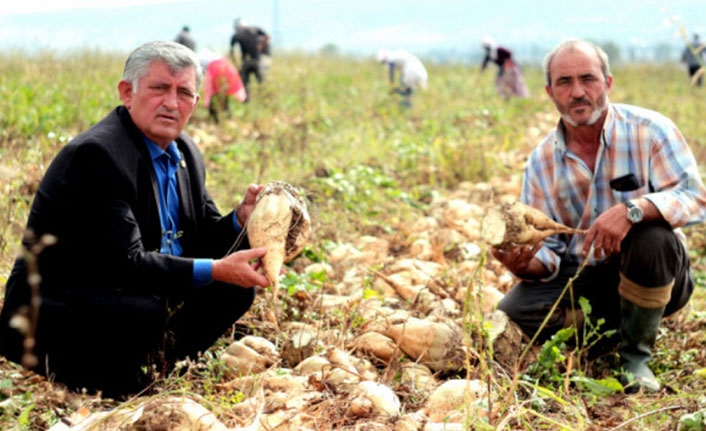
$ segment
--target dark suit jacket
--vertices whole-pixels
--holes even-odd
[[[75,138],[60,151],[47,170],[34,199],[27,225],[36,235],[51,234],[57,237],[57,243],[45,249],[38,260],[41,277],[41,292],[44,305],[87,302],[102,292],[109,296],[142,295],[153,297],[179,297],[193,288],[193,257],[222,258],[238,236],[232,222],[232,212],[222,217],[205,187],[205,168],[202,155],[192,140],[183,133],[176,140],[184,161],[177,174],[180,199],[181,242],[184,252],[182,257],[159,254],[161,231],[155,174],[143,136],[133,123],[127,110],[121,105],[97,124]],[[20,257],[16,262],[6,287],[5,303],[0,316],[0,352],[8,352],[7,337],[8,320],[21,306],[30,303],[26,261]],[[17,353],[19,346],[13,345],[8,349]]]

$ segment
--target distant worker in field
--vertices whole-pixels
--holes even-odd
[[[121,398],[146,390],[156,372],[170,373],[179,361],[206,351],[249,310],[255,297],[254,286],[269,286],[267,277],[259,273],[257,261],[267,253],[266,248],[251,248],[239,239],[263,185],[249,184],[240,203],[222,215],[206,187],[207,173],[204,158],[194,140],[183,131],[198,104],[203,71],[195,52],[173,41],[157,41],[143,44],[128,55],[117,89],[122,104],[64,146],[50,164],[40,184],[27,221],[28,236],[22,240],[26,253],[17,259],[8,280],[0,320],[0,354],[75,391],[101,392],[104,397]]]
[[[502,97],[506,99],[513,97],[517,97],[524,98],[529,96],[529,92],[525,83],[524,76],[521,68],[514,60],[511,52],[508,48],[497,45],[492,37],[488,36],[483,38],[481,45],[484,51],[484,56],[480,68],[481,74],[487,68],[488,64],[492,62],[496,64],[498,68],[495,83],[497,93]]]
[[[687,66],[689,76],[693,85],[702,86],[703,75],[706,68],[706,46],[701,42],[698,34],[694,34],[692,42],[686,45],[681,57],[681,62],[685,63]]]
[[[426,89],[428,86],[428,74],[426,69],[421,60],[409,52],[402,50],[393,50],[381,49],[377,51],[376,60],[388,67],[388,76],[391,87],[391,91],[398,94],[402,97],[400,104],[404,107],[411,107],[413,93],[418,89]],[[395,74],[399,72],[399,78],[398,85],[395,84]]]
[[[204,104],[208,109],[210,118],[217,124],[219,123],[219,112],[229,114],[230,99],[234,98],[241,102],[245,102],[247,95],[246,91],[236,67],[225,56],[207,48],[199,51],[198,57],[204,72],[203,92],[204,100]]]
[[[250,78],[253,74],[260,84],[264,82],[270,67],[271,61],[270,37],[261,27],[251,26],[242,18],[235,19],[235,31],[230,40],[230,49],[229,54],[232,61],[236,64],[238,64],[235,53],[235,47],[238,46],[240,50],[240,75],[248,95],[248,100],[251,93],[250,88]]]
[[[190,28],[188,26],[184,26],[181,31],[175,38],[175,42],[179,43],[189,48],[193,51],[197,50],[196,49],[196,45],[195,41],[190,32]]]
[[[537,335],[537,342],[542,343],[562,328],[574,328],[583,335],[584,322],[605,319],[600,331],[617,330],[617,351],[620,361],[619,377],[626,392],[657,392],[661,386],[648,365],[662,319],[682,309],[690,300],[695,285],[682,227],[702,223],[706,220],[706,192],[695,157],[676,125],[662,114],[640,107],[608,102],[613,83],[607,54],[599,47],[587,41],[569,40],[560,44],[544,58],[546,91],[561,116],[558,125],[542,140],[529,157],[524,172],[520,201],[539,210],[555,221],[570,227],[588,230],[585,234],[553,235],[538,244],[504,249],[492,248],[492,254],[520,280],[499,303],[499,307],[531,337]],[[584,316],[578,302],[579,297],[587,298],[592,308],[590,316]],[[573,290],[564,291],[570,282]]]

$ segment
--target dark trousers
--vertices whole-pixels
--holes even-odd
[[[564,326],[566,309],[578,308],[578,298],[582,296],[589,300],[592,310],[591,319],[606,318],[602,329],[617,329],[620,323],[620,297],[618,291],[619,273],[623,273],[628,279],[643,287],[661,287],[675,281],[664,315],[670,315],[685,306],[693,292],[694,284],[690,268],[690,261],[685,247],[665,222],[636,224],[621,244],[621,254],[595,266],[586,266],[573,284],[573,301],[569,291],[561,299],[555,313],[550,318],[537,340],[542,343]],[[522,281],[515,285],[500,302],[499,308],[507,313],[510,318],[519,325],[527,336],[533,337],[571,278],[576,275],[580,264],[569,262],[562,262],[559,273],[553,280],[545,282],[537,281]]]
[[[693,78],[701,67],[700,65],[696,65],[694,66],[690,66],[688,67],[689,77]],[[696,82],[696,86],[702,86],[702,77],[699,77]]]
[[[250,75],[254,73],[256,80],[257,78],[258,83],[262,83],[264,78],[262,74],[260,65],[259,60],[250,58],[244,60],[239,71],[242,82],[247,94],[247,99],[251,98],[250,97]]]
[[[38,364],[35,371],[65,384],[72,390],[103,391],[104,396],[117,397],[137,393],[150,383],[150,376],[142,369],[154,365],[160,372],[168,372],[177,360],[195,356],[211,347],[250,307],[254,299],[255,290],[219,283],[210,285],[194,288],[189,295],[178,299],[166,300],[149,296],[137,296],[111,292],[96,292],[89,297],[64,298],[60,301],[44,298],[40,309],[37,336]],[[22,345],[19,336],[16,332],[10,335],[17,338],[15,345]],[[10,354],[7,358],[19,362],[19,356]]]
[[[227,116],[229,112],[229,102],[231,97],[227,94],[214,94],[211,99],[208,108],[210,118],[214,121],[215,124],[219,124],[220,121],[219,116],[219,112],[224,112]]]
[[[412,88],[404,85],[405,84],[400,83],[400,86],[395,90],[401,97],[400,106],[407,108],[411,107],[413,90]]]

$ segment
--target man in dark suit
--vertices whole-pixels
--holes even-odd
[[[29,234],[23,241],[26,253],[17,259],[7,283],[4,306],[0,315],[0,352],[10,360],[67,385],[72,390],[102,391],[104,396],[121,397],[145,389],[151,378],[144,368],[153,365],[167,371],[177,361],[207,349],[250,308],[254,298],[254,286],[268,286],[268,279],[257,271],[257,260],[267,252],[265,248],[249,249],[245,240],[234,253],[231,249],[248,218],[262,185],[250,184],[239,206],[222,216],[205,187],[205,167],[201,153],[183,129],[198,104],[202,72],[194,51],[174,42],[150,42],[135,49],[128,58],[118,89],[123,104],[65,146],[48,168],[36,194],[27,224]]]

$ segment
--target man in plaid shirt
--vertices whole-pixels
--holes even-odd
[[[589,300],[592,308],[591,319],[605,318],[603,329],[618,329],[622,380],[627,392],[660,390],[660,385],[648,365],[661,319],[679,310],[687,304],[693,291],[694,283],[681,227],[703,222],[706,217],[706,192],[695,159],[684,138],[672,121],[659,113],[634,106],[610,103],[608,97],[613,83],[607,54],[595,44],[579,40],[570,40],[562,43],[545,57],[546,90],[561,115],[558,125],[533,151],[525,168],[521,199],[560,223],[588,231],[585,235],[555,235],[536,245],[505,250],[493,249],[493,255],[520,279],[498,306],[531,337],[539,330],[538,341],[544,341],[560,329],[574,325],[581,328],[585,318],[578,308],[577,299],[582,296]],[[570,278],[575,276],[584,261],[586,265],[573,283],[573,295],[561,295]],[[542,322],[558,299],[558,306],[544,327]]]

